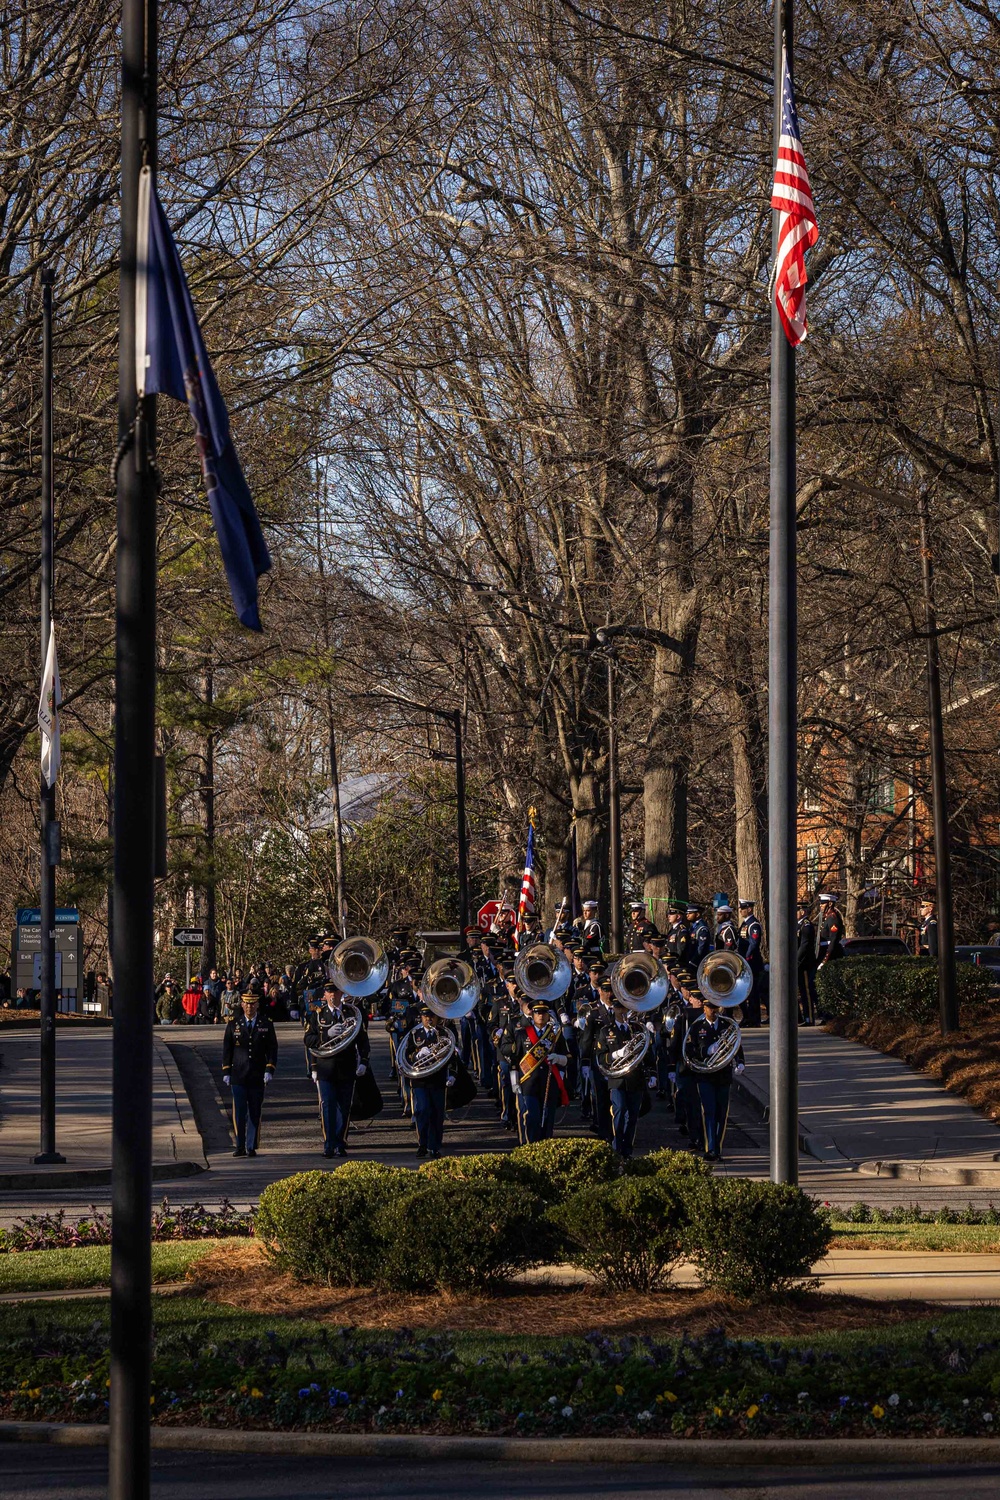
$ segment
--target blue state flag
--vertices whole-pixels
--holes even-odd
[[[245,476],[231,438],[228,414],[210,363],[176,245],[147,167],[140,176],[137,260],[136,327],[136,375],[138,396],[162,393],[187,404],[195,424],[198,447],[215,530],[235,610],[242,624],[260,632],[257,578],[271,568],[271,560]]]

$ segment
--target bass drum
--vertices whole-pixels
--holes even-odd
[[[476,1085],[462,1059],[456,1055],[452,1062],[452,1070],[456,1082],[446,1090],[446,1110],[450,1111],[463,1108],[473,1101],[477,1093]]]
[[[382,1111],[384,1101],[370,1064],[363,1075],[356,1079],[350,1114],[350,1119],[355,1122],[372,1119]]]

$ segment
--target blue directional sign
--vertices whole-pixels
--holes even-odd
[[[41,922],[41,913],[40,908],[17,908],[16,913],[16,926],[38,926]],[[55,908],[55,924],[79,924],[79,910],[75,908]]]

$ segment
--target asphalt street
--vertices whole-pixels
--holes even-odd
[[[655,1465],[606,1466],[468,1463],[396,1464],[375,1460],[269,1458],[256,1455],[242,1463],[231,1455],[153,1453],[153,1494],[157,1500],[319,1500],[381,1500],[523,1500],[587,1500],[628,1494],[650,1500],[860,1500],[877,1490],[881,1500],[993,1500],[1000,1486],[1000,1467],[926,1467],[734,1469],[684,1469]],[[108,1462],[104,1450],[68,1450],[44,1445],[12,1445],[0,1451],[0,1495],[5,1500],[27,1500],[57,1496],[62,1500],[105,1500]]]

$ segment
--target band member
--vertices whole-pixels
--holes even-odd
[[[929,899],[922,902],[920,908],[919,943],[919,954],[937,959],[939,953],[938,936],[938,924],[936,912],[936,903]]]
[[[716,910],[716,929],[714,946],[715,950],[738,951],[739,945],[739,933],[733,918],[732,908],[727,904],[722,904]]]
[[[612,983],[601,970],[600,976],[592,976],[596,983],[596,997],[580,1031],[579,1040],[582,1073],[585,1068],[590,1091],[592,1129],[599,1138],[611,1141],[611,1102],[608,1082],[596,1064],[596,1045],[599,1035],[612,1022]]]
[[[744,898],[739,901],[740,922],[737,951],[745,958],[753,975],[753,988],[744,1008],[746,1026],[756,1028],[761,1025],[761,1007],[764,982],[764,961],[762,952],[763,928],[754,911],[754,901]]]
[[[480,1085],[496,1099],[497,1095],[496,1070],[496,1056],[492,1038],[493,1005],[503,990],[503,981],[499,967],[493,956],[493,940],[489,933],[481,933],[479,949],[472,962],[480,985],[480,998],[472,1014],[476,1030],[476,1051],[478,1062],[478,1077]]]
[[[404,1087],[406,1081],[398,1072],[396,1054],[399,1042],[417,1021],[417,998],[414,979],[415,964],[407,951],[400,955],[397,967],[397,976],[389,986],[389,999],[385,1023],[385,1027],[390,1039],[391,1076],[396,1079],[399,1096],[403,1101],[403,1115],[409,1114],[408,1092]]]
[[[320,991],[327,974],[326,964],[323,959],[320,939],[318,935],[312,935],[308,944],[309,956],[295,967],[293,978],[293,985],[296,997],[299,1002],[300,1013],[304,1015],[309,1008],[309,998]]]
[[[692,948],[688,962],[696,969],[713,946],[711,932],[699,906],[689,902],[686,909],[686,919],[691,937]]]
[[[553,1026],[548,1005],[543,1001],[532,1001],[530,1019],[522,1021],[515,1031],[507,1053],[509,1064],[519,1072],[520,1099],[524,1144],[552,1137],[557,1104],[567,1105],[569,1101],[562,1075],[568,1056],[562,1049],[562,1036],[558,1026]]]
[[[816,985],[815,978],[817,963],[815,927],[810,917],[810,904],[803,900],[797,904],[797,951],[799,1018],[800,1023],[805,1026],[814,1026],[816,1011]]]
[[[418,1139],[417,1156],[435,1159],[440,1158],[444,1129],[448,1086],[455,1081],[451,1069],[454,1061],[453,1057],[426,1075],[412,1081],[413,1117]],[[417,1064],[432,1061],[434,1045],[442,1038],[441,1023],[429,1006],[423,1005],[420,1009],[418,1022],[409,1035],[407,1046],[410,1059]]]
[[[275,1075],[277,1056],[277,1039],[273,1024],[267,1017],[258,1017],[259,997],[253,991],[242,995],[242,1013],[228,1023],[223,1040],[223,1081],[232,1091],[236,1148],[232,1154],[237,1157],[255,1156],[258,1148],[264,1091]]]
[[[366,1073],[370,1054],[370,1044],[367,1032],[362,1026],[354,1042],[331,1055],[318,1050],[333,1038],[348,1017],[342,1007],[342,993],[329,983],[325,986],[322,1005],[310,1014],[306,1032],[306,1042],[311,1061],[311,1075],[318,1089],[324,1144],[324,1156],[347,1156],[347,1136],[356,1080]]]
[[[743,1049],[741,1044],[733,1062],[712,1072],[699,1072],[696,1076],[705,1137],[705,1157],[711,1161],[720,1161],[728,1116],[732,1076],[743,1072],[745,1064]],[[707,997],[703,1002],[703,1015],[691,1021],[688,1027],[688,1052],[695,1061],[706,1062],[712,1058],[721,1044],[720,1007]]]
[[[645,1060],[617,1081],[609,1083],[613,1149],[626,1160],[632,1155],[635,1136],[646,1087]],[[634,1033],[627,1008],[616,997],[612,1003],[612,1021],[602,1029],[596,1041],[595,1058],[598,1067],[605,1071],[614,1070],[623,1060],[623,1051]]]
[[[843,940],[845,928],[843,916],[838,909],[836,895],[832,893],[821,893],[818,898],[820,906],[820,922],[818,951],[819,967],[844,955]]]
[[[680,971],[675,978],[685,1004],[673,1024],[668,1050],[668,1078],[674,1090],[675,1121],[681,1135],[689,1138],[691,1149],[697,1152],[704,1150],[701,1108],[696,1075],[684,1060],[683,1042],[689,1026],[702,1015],[702,997],[691,971]]]

